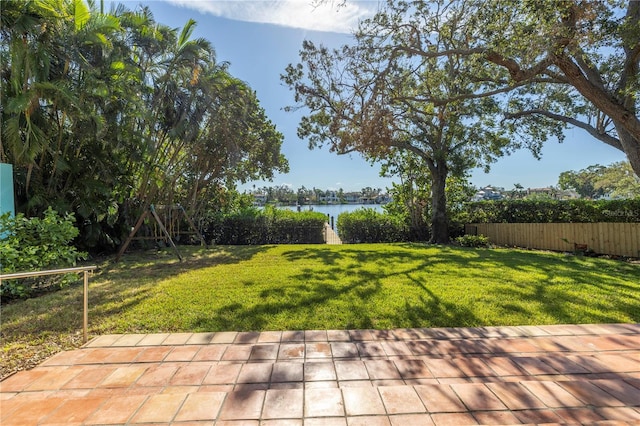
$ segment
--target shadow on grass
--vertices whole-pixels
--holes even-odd
[[[383,247],[359,246],[308,247],[282,251],[281,255],[288,262],[310,263],[288,277],[286,285],[275,285],[259,292],[259,299],[245,303],[233,302],[207,313],[200,312],[190,325],[199,331],[232,330],[263,330],[273,327],[275,317],[295,319],[281,327],[299,329],[318,328],[325,316],[333,316],[328,322],[341,328],[444,327],[498,325],[503,317],[522,324],[549,323],[619,322],[621,317],[640,322],[640,268],[631,264],[547,253],[509,250],[469,249],[408,244],[398,244]],[[450,288],[461,287],[459,283],[490,282],[486,287],[469,289],[474,293],[471,302],[448,297],[446,289],[432,287],[430,277],[443,271],[450,277]],[[400,281],[420,294],[395,305],[395,312],[384,312],[385,282]],[[490,325],[476,312],[479,305],[486,305],[485,310],[496,310]],[[259,283],[250,281],[249,287]]]
[[[308,247],[285,251],[281,255],[289,262],[297,262],[305,265],[307,261],[320,262],[320,268],[315,264],[302,268],[287,278],[287,284],[272,286],[259,292],[259,300],[252,304],[230,303],[217,310],[198,315],[191,324],[197,330],[264,330],[273,325],[275,316],[294,319],[281,328],[296,329],[322,328],[323,316],[329,316],[326,322],[338,328],[378,328],[381,320],[385,323],[414,327],[420,327],[433,325],[474,324],[478,322],[471,309],[443,300],[421,282],[415,282],[423,291],[418,303],[406,303],[399,310],[385,313],[386,318],[378,318],[379,305],[384,303],[384,281],[395,277],[406,280],[406,276],[425,270],[437,263],[450,262],[454,259],[443,256],[425,256],[410,245],[397,245],[383,251],[356,246],[328,249],[324,247]],[[370,265],[385,265],[378,270]],[[259,283],[245,283],[249,287]],[[449,248],[439,248],[445,251]],[[461,256],[458,261],[464,260]]]
[[[472,249],[414,244],[388,245],[363,245],[282,247],[273,255],[287,264],[296,264],[287,277],[275,283],[264,283],[261,278],[244,279],[229,285],[241,285],[243,289],[233,301],[221,297],[206,306],[199,306],[198,298],[186,306],[161,305],[157,314],[168,331],[264,330],[270,328],[316,328],[328,323],[335,328],[442,327],[498,325],[504,317],[523,324],[536,323],[618,322],[623,317],[640,322],[640,267],[631,264],[547,253],[510,250]],[[171,251],[138,253],[125,256],[120,264],[104,264],[90,282],[90,328],[93,333],[112,332],[146,332],[144,313],[136,323],[118,323],[119,318],[157,295],[153,292],[158,282],[198,269],[248,262],[256,255],[272,250],[275,246],[220,246],[206,250],[195,247],[184,249],[185,261],[180,263]],[[59,292],[3,307],[2,339],[48,332],[59,333],[76,333],[82,326],[82,285],[75,285]],[[472,300],[458,300],[450,294],[464,294],[466,284],[473,295]],[[479,311],[483,308],[496,311],[489,322]],[[446,285],[433,285],[442,276],[446,276]],[[174,318],[161,310],[181,311]],[[389,290],[390,283],[402,285]],[[479,289],[476,283],[489,283]]]
[[[531,274],[537,278],[529,281],[492,286],[487,293],[504,312],[532,314],[524,310],[520,302],[534,306],[549,317],[551,323],[607,323],[620,321],[620,313],[634,322],[640,321],[640,266],[622,262],[543,252],[481,250],[482,258],[468,263],[469,268],[482,268],[483,265],[492,264],[506,271],[516,271]]]
[[[327,270],[322,272],[318,272],[311,269],[305,269],[300,274],[290,277],[300,284],[277,287],[259,291],[260,301],[250,306],[239,303],[230,303],[213,312],[196,317],[191,324],[196,330],[266,330],[269,324],[273,324],[273,317],[282,313],[286,317],[295,318],[296,326],[285,326],[286,329],[304,329],[315,328],[317,310],[331,301],[340,300],[351,303],[350,312],[355,314],[357,320],[349,325],[353,328],[369,328],[373,326],[374,322],[364,306],[381,288],[380,282],[372,275],[364,273],[357,279],[342,285],[334,285],[327,281],[337,276],[337,271]]]

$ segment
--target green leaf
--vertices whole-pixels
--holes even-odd
[[[124,62],[120,61],[115,61],[111,63],[111,69],[116,70],[123,70],[125,69],[125,65]]]
[[[74,0],[74,22],[76,31],[80,31],[90,19],[90,11],[88,7],[83,0]]]

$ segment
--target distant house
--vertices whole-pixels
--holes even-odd
[[[383,194],[379,194],[376,198],[375,200],[376,204],[386,204],[392,201],[392,199],[390,195],[385,193]]]
[[[375,204],[376,197],[366,197],[362,196],[360,199],[360,204]]]
[[[337,204],[341,201],[340,200],[336,191],[334,191],[328,190],[330,191],[326,191],[324,195],[319,197],[319,202],[324,202],[328,204]]]
[[[253,202],[254,206],[264,206],[266,203],[267,199],[267,195],[265,194],[253,194],[254,200]]]
[[[359,192],[346,192],[348,193],[344,193],[344,199],[346,203],[351,204],[360,204],[361,202],[361,193]]]
[[[496,188],[489,186],[481,189],[472,197],[472,201],[481,201],[496,200],[500,200],[504,199],[502,192],[505,190],[502,188]]]

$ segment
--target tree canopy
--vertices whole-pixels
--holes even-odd
[[[463,96],[473,99],[502,94],[507,101],[504,108],[506,122],[512,122],[518,132],[541,141],[554,134],[562,141],[564,129],[569,125],[578,127],[597,139],[625,153],[635,173],[640,176],[640,43],[640,2],[587,0],[573,1],[549,1],[487,2],[480,0],[454,0],[443,2],[404,2],[388,0],[388,10],[414,10],[416,19],[400,22],[388,21],[386,27],[403,35],[392,46],[397,50],[416,58],[448,57],[481,64],[482,71],[476,75],[483,88]],[[451,45],[444,47],[434,44],[425,24],[450,20],[454,16],[460,24],[450,36]],[[441,31],[433,25],[430,31]]]
[[[128,9],[120,4],[106,13],[92,1],[74,0],[12,0],[3,2],[1,10],[2,118],[0,161],[12,163],[15,167],[18,209],[35,216],[50,206],[61,212],[74,212],[83,228],[81,234],[87,246],[115,244],[143,208],[151,203],[165,204],[180,203],[192,214],[202,210],[224,191],[234,190],[236,182],[271,178],[275,171],[288,172],[288,163],[280,152],[283,136],[268,119],[253,90],[244,82],[232,76],[226,63],[217,62],[214,49],[207,40],[192,37],[196,22],[190,19],[182,29],[173,29],[156,21],[148,8]]]

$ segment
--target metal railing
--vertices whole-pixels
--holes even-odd
[[[0,285],[3,280],[26,278],[50,275],[55,275],[62,274],[83,272],[84,285],[83,294],[83,343],[87,343],[88,337],[88,276],[89,272],[93,272],[98,266],[87,266],[85,267],[76,267],[51,270],[28,272],[4,274],[0,274]]]

